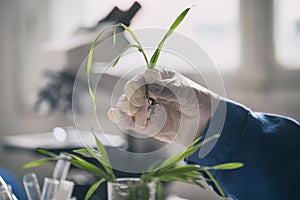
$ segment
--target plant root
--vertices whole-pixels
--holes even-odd
[[[149,91],[147,85],[146,86],[146,94],[145,94],[147,101],[148,105],[147,110],[148,117],[147,117],[145,125],[146,127],[151,123],[151,119],[154,114],[155,116],[155,108],[156,106],[154,105],[159,104],[156,100],[149,95]]]

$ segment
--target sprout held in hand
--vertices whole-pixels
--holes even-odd
[[[137,199],[146,200],[150,199],[150,190],[148,186],[154,181],[157,189],[156,199],[163,199],[162,182],[178,181],[195,185],[203,188],[201,181],[203,181],[202,175],[207,175],[208,179],[212,182],[222,197],[226,199],[225,195],[218,183],[211,174],[209,170],[229,170],[239,168],[244,165],[241,163],[226,163],[214,166],[203,166],[192,164],[178,165],[182,160],[196,152],[202,145],[210,140],[216,139],[220,135],[216,135],[200,143],[201,137],[198,138],[183,151],[173,156],[146,172],[142,173],[138,183],[134,184],[131,182],[129,186],[129,196],[123,199]],[[89,146],[74,151],[75,154],[67,154],[71,157],[62,157],[42,149],[38,149],[38,152],[48,157],[48,158],[43,159],[26,164],[24,168],[34,167],[53,161],[61,159],[68,160],[74,166],[92,173],[100,179],[91,186],[84,199],[89,199],[101,184],[106,181],[116,183],[118,179],[117,179],[111,166],[109,157],[102,143],[94,133],[95,141],[96,139],[97,150]],[[96,110],[96,98],[90,83],[90,78],[94,49],[97,41],[102,35],[102,34],[110,29],[114,28],[113,41],[116,44],[116,28],[121,27],[130,34],[135,42],[135,44],[128,45],[113,62],[113,66],[117,65],[120,59],[128,49],[135,48],[141,53],[146,63],[148,69],[154,69],[156,65],[163,46],[166,40],[180,24],[191,8],[186,8],[175,20],[161,41],[150,59],[148,59],[140,42],[136,35],[129,27],[121,23],[107,28],[97,36],[91,46],[88,57],[87,70],[89,92],[94,104],[94,110]],[[154,111],[153,107],[156,103],[156,100],[149,95],[147,84],[141,88],[136,92],[141,92],[148,102],[147,107],[148,114],[145,126],[149,124]],[[86,160],[91,158],[95,159],[100,166],[93,164]],[[136,90],[126,92],[128,92],[127,96],[132,96]],[[152,75],[158,77],[159,73],[155,74],[154,70]],[[136,101],[137,105],[142,102]],[[134,115],[130,116],[134,119]]]
[[[133,31],[127,26],[121,23],[111,27],[109,27],[101,32],[96,38],[91,46],[90,51],[88,57],[87,69],[88,83],[90,95],[94,102],[94,110],[96,110],[96,98],[90,84],[90,76],[94,50],[97,40],[101,37],[103,33],[112,28],[114,28],[113,41],[114,45],[116,42],[116,29],[117,27],[121,27],[129,33],[135,42],[137,44],[134,44],[128,45],[114,61],[112,66],[116,66],[118,63],[120,59],[124,54],[125,52],[132,48],[136,48],[143,56],[146,63],[148,69],[154,69],[156,66],[162,48],[167,38],[171,36],[173,32],[179,25],[183,20],[191,8],[186,8],[176,19],[170,27],[168,31],[163,38],[149,61],[141,44],[139,40]],[[155,113],[154,112],[154,105],[156,104],[155,99],[151,98],[148,91],[147,84],[144,88],[145,95],[147,100],[148,100],[148,108],[147,108],[149,115],[147,118],[146,126],[148,125],[151,119],[151,114]]]

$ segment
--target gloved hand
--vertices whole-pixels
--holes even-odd
[[[169,142],[173,141],[180,144],[186,145],[190,144],[193,140],[201,134],[206,127],[219,102],[219,96],[189,79],[178,73],[170,70],[158,68],[150,70],[148,68],[144,73],[136,76],[127,82],[124,88],[124,94],[120,97],[116,108],[110,108],[108,112],[108,116],[111,121],[119,125],[120,128],[127,130],[129,129],[155,138],[162,141]]]

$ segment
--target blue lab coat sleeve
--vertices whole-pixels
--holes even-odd
[[[226,106],[226,114],[224,126],[217,142],[210,152],[203,158],[199,158],[199,152],[197,151],[185,160],[189,163],[195,163],[205,166],[209,166],[229,162],[242,162],[245,166],[239,169],[218,171],[211,171],[227,196],[235,200],[280,200],[284,199],[293,200],[300,199],[300,126],[298,122],[289,118],[281,116],[263,113],[256,113],[243,106],[225,99],[222,99],[219,106]],[[220,123],[213,116],[210,123]],[[215,115],[219,112],[217,107]],[[206,135],[205,131],[202,135]]]

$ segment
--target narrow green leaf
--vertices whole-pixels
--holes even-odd
[[[82,149],[75,150],[74,152],[78,153],[86,157],[93,158],[97,160],[105,170],[107,174],[109,177],[108,179],[114,180],[116,179],[113,171],[111,167],[110,161],[106,151],[100,140],[97,138],[93,130],[92,131],[93,135],[95,139],[97,145],[98,151],[93,148],[88,146]]]
[[[149,194],[150,190],[149,192],[149,188],[147,184],[147,183],[143,183],[141,187],[141,200],[149,200],[150,196]]]
[[[157,190],[157,200],[163,200],[163,186],[161,182],[159,181],[158,180],[156,184]]]
[[[192,144],[187,147],[187,149],[182,152],[179,153],[163,162],[156,170],[160,170],[162,169],[171,167],[178,163],[180,161],[184,159],[184,158],[189,156],[201,147],[202,143],[195,145],[201,138],[199,136],[199,138],[195,140]]]
[[[201,137],[198,138],[192,143],[187,147],[187,149],[179,153],[172,157],[171,157],[165,161],[155,169],[147,173],[150,175],[152,175],[154,176],[162,171],[166,170],[174,166],[180,161],[189,156],[198,150],[203,144],[208,142],[219,137],[219,134],[217,134],[213,136],[198,144],[197,144],[201,139]],[[199,165],[199,169],[200,171],[200,167]]]
[[[105,180],[106,179],[100,179],[100,180],[92,185],[89,189],[85,196],[85,200],[88,200],[92,195],[99,187]]]
[[[131,36],[133,39],[137,44],[139,48],[138,48],[139,50],[142,54],[147,65],[148,67],[149,63],[148,59],[147,57],[139,40],[135,33],[127,26],[125,24],[121,23],[119,23],[118,26],[120,26],[124,28]]]
[[[117,25],[114,29],[113,36],[113,45],[116,45],[116,35]]]
[[[93,133],[96,143],[98,150],[100,153],[102,157],[102,159],[105,163],[106,164],[110,164],[110,161],[107,153],[105,148],[94,132],[93,130]]]
[[[94,132],[93,130],[92,130],[94,137],[95,138],[98,150],[100,152],[101,158],[102,159],[99,159],[100,162],[108,173],[112,176],[113,179],[115,179],[115,176],[113,171],[111,167],[111,163],[108,156],[107,152],[105,148]]]
[[[137,36],[136,35],[129,27],[122,23],[119,23],[118,26],[120,26],[124,28],[131,36],[135,42],[136,42],[139,47],[143,47],[142,46]]]
[[[89,155],[91,156],[89,157],[96,159],[101,165],[102,167],[104,163],[104,161],[102,160],[102,156],[99,151],[94,149],[95,148],[89,147],[87,145],[86,150],[87,150]]]
[[[52,161],[58,160],[60,158],[43,158],[45,159],[41,159],[36,161],[30,162],[22,166],[23,169],[31,168],[36,167],[42,165],[46,163],[48,163]]]
[[[69,153],[65,153],[68,155],[72,157],[72,159],[67,160],[70,161],[72,165],[73,165],[81,169],[86,170],[92,173],[97,176],[98,176],[107,180],[109,180],[111,179],[110,175],[109,175],[105,172],[99,168],[92,164],[86,161],[75,155]]]
[[[203,169],[197,165],[187,164],[189,165],[185,165],[179,166],[169,169],[161,171],[156,174],[156,177],[169,175],[169,174],[173,175],[176,174],[180,174],[192,172],[198,171],[199,169]]]
[[[116,39],[116,27],[122,27],[127,31],[129,32],[131,36],[137,44],[138,48],[138,49],[142,54],[146,62],[146,63],[148,67],[148,59],[142,47],[140,42],[134,32],[127,26],[121,23],[105,28],[102,32],[98,34],[91,46],[89,52],[88,57],[87,68],[88,86],[89,93],[94,103],[94,111],[96,111],[97,105],[96,97],[94,91],[92,90],[90,80],[91,82],[91,70],[93,58],[93,54],[96,43],[101,36],[107,31],[112,28],[115,28],[113,35],[113,42],[115,45]],[[120,58],[116,59],[119,60]],[[116,64],[118,61],[116,62],[115,60]]]
[[[190,176],[183,174],[179,174],[175,175],[172,175],[162,176],[158,178],[162,181],[168,182],[173,181],[177,181],[190,184],[193,184],[193,178],[190,177]],[[193,177],[195,178],[194,175]]]
[[[216,170],[228,170],[240,168],[244,166],[243,163],[233,162],[231,163],[226,163],[217,165],[210,167],[209,168],[209,169]]]
[[[188,144],[188,148],[193,146],[197,144],[202,138],[202,136],[199,137],[193,141],[189,146]]]
[[[137,190],[136,192],[137,188],[133,187],[129,187],[129,195],[128,200],[137,200]]]
[[[126,54],[126,50],[127,51],[131,48],[137,48],[139,51],[139,46],[137,45],[128,45],[127,47],[123,49],[119,56],[117,57],[113,63],[112,67],[113,65],[113,67],[116,66],[120,59],[124,54],[125,52]]]
[[[94,157],[87,148],[83,148],[81,149],[77,149],[72,151],[76,153],[77,153],[85,157],[90,158],[94,158]]]
[[[169,29],[170,31],[168,32],[173,31],[174,31],[183,20],[191,8],[186,8],[176,19],[173,23]]]
[[[198,186],[199,187],[203,189],[205,189],[204,185],[198,180],[194,179],[192,179],[193,184]]]
[[[91,86],[90,80],[91,72],[92,62],[93,58],[93,54],[95,46],[99,38],[107,31],[112,28],[116,27],[116,25],[114,25],[106,28],[101,32],[98,34],[91,46],[89,52],[88,56],[87,69],[88,85],[89,92],[92,99],[94,103],[94,110],[96,110],[96,99],[95,94],[92,89]]]
[[[157,178],[161,179],[159,178],[165,179],[172,178],[170,179],[175,178],[176,178],[188,180],[194,179],[197,180],[202,180],[202,174],[198,171],[195,171],[191,172],[186,172],[184,173],[170,174],[163,175]]]
[[[224,199],[225,200],[226,200],[226,197],[222,189],[216,180],[211,173],[207,170],[205,170],[205,172],[209,178],[213,183],[220,194]]]
[[[47,150],[41,148],[37,148],[37,152],[38,152],[43,155],[50,157],[56,157],[59,156]]]
[[[159,44],[157,48],[152,56],[150,60],[149,67],[150,69],[154,69],[158,60],[159,56],[161,52],[161,50],[166,40],[173,32],[183,20],[187,14],[189,12],[190,8],[187,8],[179,15],[170,27],[168,31]]]

